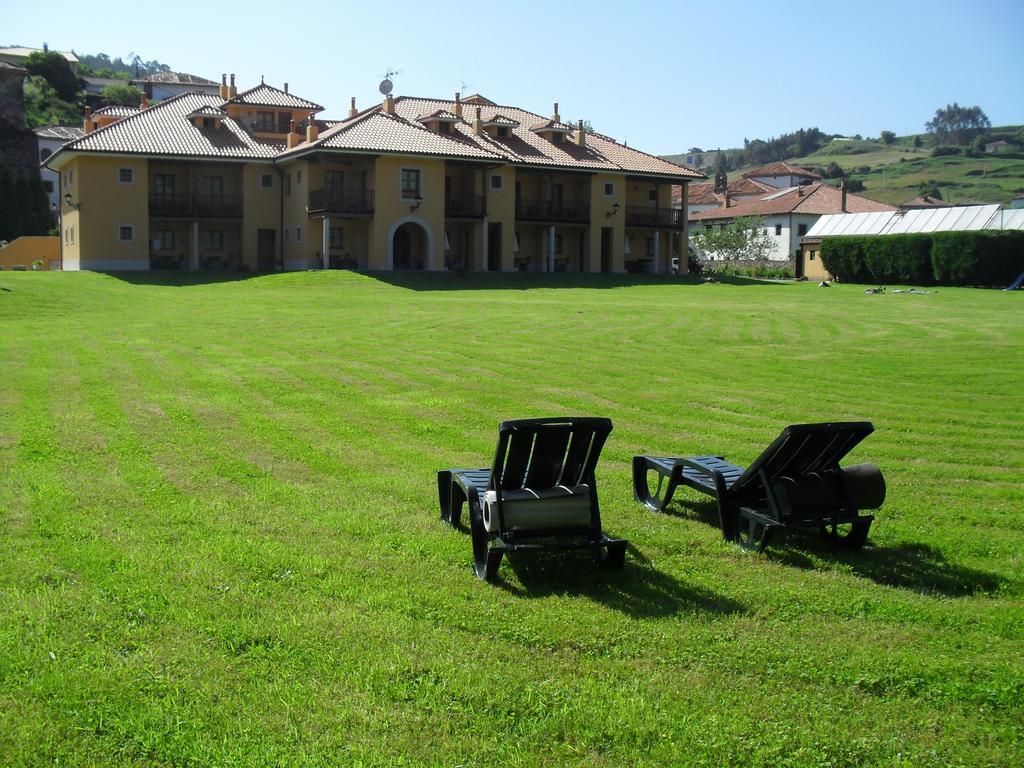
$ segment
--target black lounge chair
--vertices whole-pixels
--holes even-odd
[[[594,469],[613,423],[607,418],[516,419],[501,422],[493,465],[488,469],[450,469],[437,472],[441,520],[457,528],[464,502],[468,504],[476,575],[489,582],[495,578],[504,553],[528,549],[553,548],[571,549],[589,548],[599,566],[619,568],[623,565],[627,541],[607,537],[602,533]]]
[[[653,511],[664,511],[680,483],[717,498],[723,536],[747,548],[763,550],[776,533],[788,528],[817,527],[825,537],[840,547],[859,548],[865,543],[873,516],[860,514],[860,510],[880,508],[887,492],[882,474],[873,463],[840,468],[838,463],[874,429],[870,422],[848,422],[793,425],[785,428],[779,436],[746,470],[714,455],[673,458],[638,456],[633,457],[634,497]],[[659,485],[653,494],[649,488],[648,472],[656,472]]]

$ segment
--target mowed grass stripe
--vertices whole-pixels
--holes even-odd
[[[0,399],[0,432],[53,444],[62,461],[38,463],[43,481],[61,480],[78,519],[45,540],[30,532],[15,557],[5,600],[48,579],[46,604],[24,600],[0,642],[25,646],[17,677],[0,665],[0,718],[17,723],[0,742],[4,754],[69,763],[662,765],[729,761],[739,764],[1014,764],[1021,737],[1021,536],[1013,524],[1022,447],[1013,427],[1021,345],[995,293],[952,291],[929,297],[864,297],[856,287],[689,285],[611,279],[567,287],[525,276],[467,278],[425,275],[389,279],[311,272],[205,284],[134,284],[94,275],[3,275],[21,309],[0,302],[0,315],[39,348],[61,350],[32,360],[39,375],[79,382],[49,404],[51,417],[6,424],[10,411]],[[721,541],[712,506],[687,493],[667,516],[642,511],[631,499],[628,461],[635,451],[720,451],[745,464],[789,421],[870,417],[879,429],[850,459],[877,461],[886,472],[891,494],[864,554],[836,555],[804,536],[755,557]],[[440,466],[488,464],[497,420],[549,411],[609,414],[617,424],[598,474],[606,526],[633,542],[623,573],[595,572],[587,558],[521,558],[502,567],[503,587],[480,585],[469,573],[469,538],[439,525],[433,474]],[[14,379],[18,401],[47,402],[32,377]],[[64,638],[53,661],[45,655],[41,617]],[[23,496],[4,495],[31,518],[32,485]],[[62,570],[79,574],[71,587],[52,575]],[[974,391],[1007,402],[992,409]],[[62,566],[37,557],[59,552]],[[920,349],[908,366],[904,348]]]

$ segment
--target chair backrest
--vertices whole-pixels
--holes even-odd
[[[571,487],[583,484],[592,484],[595,467],[606,439],[612,429],[611,419],[595,417],[567,417],[563,418],[527,419],[503,421],[499,426],[499,437],[489,486],[489,490],[505,491],[523,489],[540,489],[563,485]]]
[[[760,455],[733,484],[732,489],[739,492],[752,487],[760,488],[761,472],[770,484],[781,477],[795,478],[804,475],[838,469],[839,462],[858,444],[874,430],[871,422],[833,422],[831,423],[789,425]]]

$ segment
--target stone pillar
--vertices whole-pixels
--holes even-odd
[[[322,269],[328,269],[330,265],[330,218],[326,215],[322,220],[323,224],[322,241]]]
[[[488,236],[489,224],[487,217],[484,217],[480,224],[480,232],[481,236],[480,241],[480,255],[479,271],[488,271],[489,253],[489,240]]]
[[[652,263],[652,272],[655,274],[659,274],[661,270],[660,269],[661,251],[660,246],[660,231],[656,229],[654,232],[654,253]]]
[[[190,270],[197,270],[200,268],[199,261],[199,222],[197,221],[192,222],[191,242],[190,265]]]

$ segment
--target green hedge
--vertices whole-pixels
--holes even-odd
[[[853,236],[825,238],[821,246],[821,259],[827,270],[841,281],[857,283],[883,283],[1006,286],[1024,270],[1024,231],[986,231],[870,236]]]

